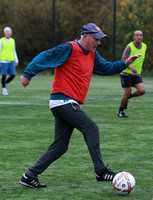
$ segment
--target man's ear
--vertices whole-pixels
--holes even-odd
[[[88,37],[88,34],[85,34],[83,35],[85,39],[86,38]]]

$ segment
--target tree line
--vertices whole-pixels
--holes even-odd
[[[84,1],[80,0],[55,0],[55,41],[52,41],[53,7],[53,0],[0,0],[0,11],[1,15],[0,20],[0,37],[3,37],[3,30],[5,26],[10,26],[14,32],[12,36],[16,41],[16,48],[20,63],[23,65],[27,65],[38,53],[51,48],[55,45],[78,38],[79,38],[82,26],[90,22],[96,23],[108,37],[107,39],[102,39],[102,44],[97,50],[102,56],[108,60],[112,60],[113,27],[114,0],[88,0]],[[124,49],[127,44],[132,40],[134,30],[141,30],[144,34],[144,41],[148,47],[144,65],[144,69],[151,71],[153,68],[153,59],[152,55],[153,45],[153,28],[152,24],[153,12],[153,0],[116,0],[116,60],[120,60]]]

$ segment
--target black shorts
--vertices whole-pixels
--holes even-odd
[[[123,88],[130,87],[135,87],[135,85],[139,83],[143,83],[143,82],[142,78],[138,76],[126,75],[121,75],[121,84]]]

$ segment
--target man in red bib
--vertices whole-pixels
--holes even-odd
[[[55,118],[55,137],[54,141],[43,155],[38,160],[33,166],[29,167],[28,171],[24,173],[20,181],[21,184],[28,187],[41,188],[47,186],[44,184],[40,184],[37,177],[40,174],[50,165],[67,151],[70,139],[74,128],[76,128],[82,133],[92,159],[97,181],[101,182],[112,181],[116,173],[107,168],[103,161],[100,149],[99,134],[99,129],[94,121],[89,118],[82,110],[80,104],[83,104],[88,91],[91,78],[93,73],[100,75],[111,75],[122,71],[137,58],[141,55],[135,55],[130,57],[126,60],[111,62],[107,61],[99,55],[96,49],[101,43],[100,39],[106,36],[97,25],[93,23],[88,24],[83,26],[80,39],[68,42],[51,49],[43,52],[34,58],[24,71],[24,75],[20,78],[23,85],[25,87],[29,84],[32,77],[42,70],[55,68],[55,75],[53,83],[53,87],[51,93],[49,106]]]

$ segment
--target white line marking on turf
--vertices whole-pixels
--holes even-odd
[[[96,104],[90,105],[86,104],[86,105],[83,106],[86,107],[97,107],[101,108],[99,107],[104,108],[102,107],[106,108],[110,108],[108,107],[112,108],[116,108],[117,107],[118,109],[119,105],[109,105],[111,106],[107,105],[109,106],[103,105],[94,105]],[[137,106],[139,105],[133,106],[130,105],[129,107],[132,108],[137,108],[141,107],[142,109],[142,106]],[[143,108],[153,108],[153,105],[149,105],[149,106],[144,105]]]
[[[31,103],[23,102],[16,101],[12,102],[6,102],[8,101],[2,102],[1,100],[0,105],[45,105],[49,104],[49,102],[47,103],[43,103],[29,102]],[[120,100],[118,99],[99,99],[94,98],[90,99],[86,99],[85,104],[83,105],[88,106],[90,106],[89,103],[90,102],[92,101],[90,100],[103,101],[116,101],[120,102]],[[147,98],[149,99],[132,99],[131,102],[153,102],[153,99]],[[100,105],[98,105],[93,104],[93,106],[97,107],[98,106],[100,107]],[[103,106],[102,104],[103,108],[105,105]],[[92,107],[92,103],[91,105]],[[130,104],[130,101],[129,102]]]
[[[26,96],[22,96],[18,95],[20,96],[16,95],[13,95],[3,96],[4,95],[0,96],[1,97],[6,99],[7,98],[29,98],[27,99],[32,98],[39,98],[44,99],[48,99],[50,98],[49,94],[48,96],[31,96],[33,95],[29,96],[30,95]]]
[[[17,102],[0,102],[0,105],[47,105],[47,103],[25,103],[21,102],[23,103]],[[49,104],[49,103],[48,102],[48,104]]]

